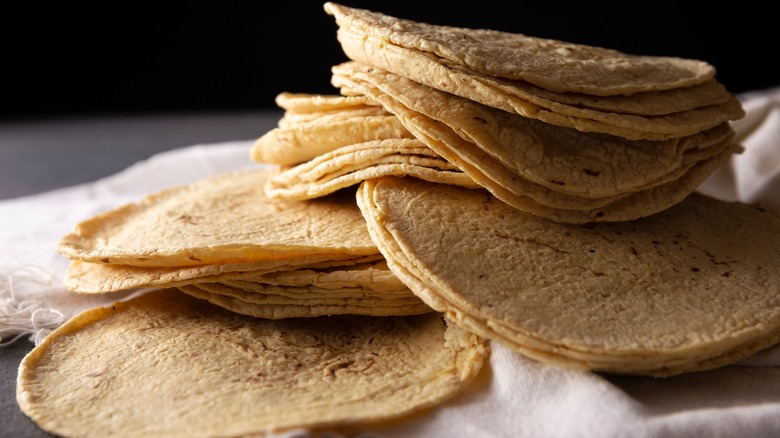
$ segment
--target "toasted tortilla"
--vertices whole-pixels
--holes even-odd
[[[716,69],[705,61],[668,57],[642,56],[624,53],[616,50],[487,29],[471,29],[436,25],[398,18],[365,9],[351,8],[332,2],[324,4],[325,11],[334,17],[338,26],[368,37],[374,37],[392,45],[437,56],[453,63],[487,75],[516,80],[522,80],[555,92],[575,92],[603,96],[672,89],[700,84],[712,79]]]
[[[349,258],[377,254],[377,250],[367,233],[363,219],[352,195],[334,196],[303,202],[268,199],[263,189],[271,170],[258,168],[219,174],[186,186],[172,187],[82,221],[62,238],[56,250],[72,259],[95,263],[118,264],[152,267],[175,267],[254,262],[328,255],[337,258]]]
[[[642,219],[617,223],[580,225],[562,224],[518,212],[484,191],[432,184],[409,178],[385,178],[363,182],[357,198],[374,239],[394,273],[430,306],[468,329],[546,363],[605,372],[665,376],[723,366],[780,342],[780,212],[738,203],[728,203],[694,193],[672,208]]]
[[[387,175],[416,177],[427,181],[475,188],[479,186],[467,175],[454,165],[445,160],[417,139],[386,139],[378,141],[371,141],[345,146],[296,166],[282,169],[268,179],[265,189],[268,197],[297,200],[313,199],[324,196],[344,188],[357,185],[363,180]]]
[[[523,211],[560,222],[575,223],[631,220],[656,213],[672,206],[689,194],[739,149],[733,142],[734,131],[727,123],[685,139],[636,142],[608,136],[571,131],[494,110],[452,95],[447,95],[370,67],[361,66],[353,63],[334,68],[338,83],[371,97],[397,116],[418,139],[503,201]]]
[[[473,143],[522,178],[557,192],[591,198],[619,195],[643,188],[680,168],[687,153],[722,144],[725,140],[734,138],[733,130],[727,122],[686,137],[659,141],[634,141],[615,136],[583,133],[574,129],[560,127],[492,108],[467,99],[440,91],[377,68],[350,62],[333,67],[336,83],[345,83],[382,103],[406,125],[429,132],[436,129],[433,124],[444,124],[464,140]],[[715,155],[720,149],[714,147],[708,155]],[[406,109],[403,113],[398,109],[402,107]]]
[[[744,111],[738,99],[714,78],[715,68],[703,61],[670,57],[637,56],[609,49],[496,31],[441,26],[401,19],[362,9],[349,8],[335,3],[327,3],[324,10],[335,17],[338,27],[337,37],[346,55],[352,60],[383,69],[434,88],[510,112],[559,126],[619,136],[634,140],[660,140],[694,134],[727,121],[744,117]]]
[[[61,326],[23,359],[18,373],[17,398],[21,410],[45,431],[62,436],[172,437],[209,436],[255,436],[300,428],[325,429],[363,425],[398,418],[438,406],[465,388],[477,376],[490,352],[482,339],[447,322],[437,313],[404,317],[336,317],[276,320],[254,318],[225,310],[172,289],[153,291],[133,300],[83,312]]]

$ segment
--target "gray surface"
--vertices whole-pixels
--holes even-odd
[[[110,175],[159,152],[195,144],[254,139],[275,126],[282,112],[271,110],[263,112],[224,114],[187,114],[114,117],[98,117],[86,119],[63,119],[0,123],[0,200],[35,194],[54,189],[92,181]],[[0,348],[0,437],[49,437],[19,410],[15,397],[16,371],[21,360],[34,345],[26,339],[21,339],[9,347]]]
[[[0,122],[0,199],[22,196],[90,181],[115,173],[140,160],[162,151],[194,144],[254,139],[274,126],[282,112],[270,110],[265,112],[198,114],[171,114],[140,116],[118,116],[81,119],[57,119],[14,122]]]

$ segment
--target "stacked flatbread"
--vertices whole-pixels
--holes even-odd
[[[270,172],[261,168],[218,175],[188,186],[173,187],[83,221],[61,240],[58,250],[73,260],[66,271],[65,286],[80,293],[104,293],[135,288],[176,287],[187,293],[239,313],[266,318],[283,318],[338,314],[399,315],[424,313],[431,310],[391,273],[367,232],[365,222],[352,196],[336,196],[304,202],[270,200],[260,189]]]
[[[424,301],[465,328],[543,362],[575,368],[618,373],[664,376],[710,369],[729,364],[780,342],[780,211],[717,200],[695,193],[666,211],[634,221],[596,224],[558,224],[514,209],[485,192],[401,178],[386,177],[361,183],[357,198],[374,239],[393,270]]]
[[[440,314],[378,317],[346,315],[318,318],[270,320],[250,317],[225,310],[171,289],[163,289],[109,307],[89,310],[62,325],[24,358],[19,370],[17,397],[21,409],[45,430],[58,436],[175,437],[260,436],[302,428],[331,430],[346,427],[363,428],[371,422],[385,421],[426,410],[455,395],[478,374],[487,353],[483,340],[445,321]]]
[[[352,61],[334,67],[332,82],[345,95],[366,96],[394,114],[415,137],[500,199],[518,209],[559,222],[575,223],[629,220],[654,214],[680,202],[738,150],[729,122],[745,115],[738,100],[714,79],[715,69],[706,62],[674,58],[635,56],[612,50],[489,30],[463,29],[415,22],[327,2],[324,9],[336,18],[340,45]]]
[[[250,158],[256,162],[277,164],[283,168],[270,177],[264,189],[269,197],[279,199],[302,200],[317,198],[357,184],[364,180],[381,176],[412,176],[429,181],[475,188],[479,187],[469,176],[414,137],[397,118],[376,102],[364,96],[349,96],[297,94],[285,92],[278,95],[275,102],[286,111],[276,127],[263,135],[255,143],[250,152]]]

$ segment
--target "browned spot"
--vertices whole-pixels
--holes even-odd
[[[196,225],[197,223],[196,218],[190,215],[182,215],[177,218],[178,221],[183,222],[190,225]]]

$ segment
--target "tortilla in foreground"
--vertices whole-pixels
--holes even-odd
[[[375,241],[395,274],[429,305],[469,330],[543,362],[583,369],[617,373],[666,376],[724,366],[780,342],[780,213],[756,206],[724,202],[695,193],[668,210],[640,220],[607,224],[565,225],[518,212],[484,191],[432,184],[408,178],[385,178],[362,183],[357,198]]]
[[[17,399],[22,411],[45,430],[61,436],[228,436],[251,435],[297,428],[331,428],[399,418],[436,405],[458,393],[478,374],[489,352],[483,340],[446,322],[440,314],[403,317],[334,317],[307,319],[267,320],[248,317],[224,310],[171,289],[153,291],[129,301],[84,312],[61,326],[25,357],[18,372]]]

